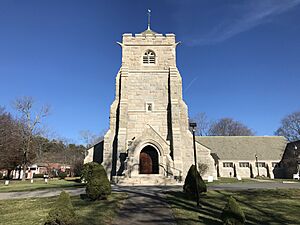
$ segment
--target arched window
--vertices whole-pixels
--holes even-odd
[[[143,58],[143,63],[146,64],[155,64],[155,53],[153,51],[149,50],[148,50],[144,53]]]

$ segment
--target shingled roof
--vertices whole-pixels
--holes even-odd
[[[257,154],[259,160],[280,160],[284,152],[287,142],[285,138],[281,136],[197,136],[196,141],[202,145],[210,149],[212,154],[216,154],[220,160],[255,160],[255,154]]]

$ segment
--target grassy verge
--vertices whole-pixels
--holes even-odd
[[[222,184],[242,183],[249,183],[266,182],[277,182],[281,183],[288,182],[299,182],[298,180],[288,179],[276,179],[260,178],[256,179],[250,178],[245,178],[241,180],[240,181],[235,178],[220,178],[219,176],[218,180],[213,180],[215,181],[208,183],[206,180],[205,182],[208,186]]]
[[[47,189],[52,188],[60,188],[79,187],[83,187],[86,185],[77,182],[73,180],[66,180],[52,179],[48,181],[48,184],[45,183],[43,179],[35,179],[33,183],[30,182],[30,180],[23,181],[17,180],[10,181],[10,184],[7,186],[4,185],[4,181],[0,181],[0,192],[13,192],[30,191]]]
[[[230,183],[253,183],[258,182],[257,180],[253,179],[243,179],[239,181],[239,180],[236,179],[238,178],[220,178],[219,176],[218,180],[213,180],[215,181],[208,183],[206,180],[206,184],[209,185],[221,184]]]
[[[241,206],[246,216],[247,221],[246,224],[265,224],[270,225],[293,224],[299,224],[300,218],[299,210],[300,206],[300,190],[296,189],[279,189],[277,190],[266,190],[244,191],[233,192],[227,191],[209,191],[206,195],[202,197],[201,203],[203,207],[198,209],[195,206],[195,201],[186,199],[184,194],[181,192],[167,192],[167,199],[171,206],[175,217],[179,225],[208,224],[212,225],[217,224],[222,224],[219,218],[222,210],[227,202],[228,196],[233,195]]]
[[[34,198],[18,200],[0,200],[0,225],[22,225],[26,224],[31,225],[41,225],[45,220],[47,216],[49,211],[53,205],[57,197],[52,197],[48,198]],[[95,225],[110,224],[113,218],[115,217],[118,210],[121,206],[124,199],[128,196],[124,193],[114,193],[106,200],[92,202],[87,200],[82,200],[79,196],[71,197],[72,202],[79,217],[79,224],[84,225]]]

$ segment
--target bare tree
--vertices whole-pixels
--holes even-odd
[[[5,108],[1,106],[0,107],[0,115],[6,114],[5,113]]]
[[[203,163],[198,163],[198,171],[200,175],[200,176],[204,176],[207,171],[208,171],[209,167],[207,164]]]
[[[70,166],[71,164],[71,172],[76,176],[80,175],[80,170],[82,169],[84,158],[84,153],[85,147],[81,145],[69,144],[68,147],[68,154],[69,156],[68,161]]]
[[[89,130],[84,130],[80,131],[80,136],[84,143],[86,147],[87,148],[91,146],[92,146],[93,142],[96,137],[96,135]]]
[[[86,148],[85,153],[85,158],[87,154],[87,149],[90,147],[103,140],[105,131],[103,131],[99,134],[101,135],[97,135],[93,133],[89,130],[84,130],[80,131],[80,136],[82,140],[83,141]]]
[[[32,142],[33,142],[33,144],[35,151],[36,159],[38,162],[42,162],[45,155],[44,156],[46,149],[47,151],[47,147],[49,140],[43,136],[37,135],[39,136],[35,136]]]
[[[198,136],[207,136],[209,132],[210,127],[212,123],[208,118],[205,112],[200,112],[190,119],[190,122],[194,122],[198,124],[197,125],[195,133]]]
[[[15,169],[17,165],[19,165],[20,162],[22,158],[21,149],[21,140],[20,133],[18,128],[19,128],[15,120],[9,113],[5,112],[4,108],[0,108],[0,156],[1,154],[0,161],[0,169],[6,169],[8,172],[7,176],[9,177],[10,173],[11,170]]]
[[[32,145],[33,139],[35,135],[38,135],[41,121],[44,118],[49,114],[49,107],[47,106],[43,106],[40,110],[36,111],[35,111],[33,107],[34,105],[34,101],[32,97],[25,96],[25,97],[18,98],[14,101],[13,105],[15,109],[19,112],[21,117],[20,120],[20,126],[22,130],[23,142],[22,148],[23,154],[23,158],[22,162],[23,174],[22,179],[24,182],[25,178],[25,173],[28,165],[30,161],[29,160],[34,154],[32,147]]]
[[[249,128],[245,125],[240,122],[234,120],[230,118],[223,118],[212,124],[209,130],[209,135],[214,136],[253,136],[254,134],[254,132]]]
[[[285,116],[281,121],[281,125],[277,130],[275,133],[275,135],[282,136],[286,137],[289,141],[295,141],[300,140],[300,111],[298,111]]]
[[[60,141],[62,144],[63,161],[64,169],[66,169],[67,163],[68,165],[70,160],[67,160],[72,157],[69,153],[69,148],[70,140],[66,138],[61,138]]]

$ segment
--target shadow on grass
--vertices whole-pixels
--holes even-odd
[[[207,195],[202,195],[200,202],[201,208],[197,208],[195,200],[188,197],[185,193],[178,191],[170,191],[166,192],[168,201],[169,203],[175,211],[180,210],[184,210],[180,214],[176,214],[181,216],[176,218],[178,224],[194,224],[199,223],[216,225],[214,224],[222,224],[220,220],[218,219],[222,209],[218,207],[207,202]],[[185,218],[187,214],[189,218]]]
[[[300,204],[296,202],[285,202],[293,196],[299,196],[299,190],[262,190],[242,191],[231,193],[242,207],[246,216],[247,224],[266,224],[264,225],[279,224],[285,225],[291,224],[295,224],[299,223],[299,217],[296,208],[300,209],[299,208]],[[215,191],[219,194],[225,196],[229,194],[221,191]]]
[[[269,225],[299,224],[300,219],[298,215],[298,211],[300,207],[299,199],[300,197],[300,190],[257,190],[253,191],[238,191],[234,192],[226,191],[210,191],[201,197],[201,202],[202,208],[196,208],[195,200],[188,198],[182,191],[170,191],[166,193],[168,201],[172,207],[174,213],[175,213],[178,224],[222,224],[219,218],[220,218],[221,212],[227,202],[229,196],[234,196],[239,204],[240,204],[246,216],[246,224],[260,224]]]
[[[126,194],[122,193],[112,193],[108,198],[96,201],[92,201],[84,194],[80,195],[80,197],[73,197],[72,202],[77,213],[79,217],[79,224],[84,225],[92,225],[111,224],[112,221],[116,216],[123,203],[127,196]]]
[[[160,187],[156,189],[152,187],[151,188],[147,187],[140,186],[136,187],[122,187],[120,191],[128,193],[128,198],[126,201],[125,206],[121,209],[119,214],[113,224],[132,224],[132,220],[135,224],[175,224],[175,220],[173,216],[168,207],[166,199],[162,197],[162,192]]]

